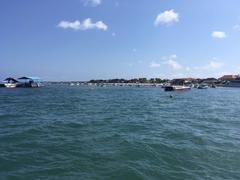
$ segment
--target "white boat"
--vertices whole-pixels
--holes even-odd
[[[6,83],[4,84],[6,88],[16,88],[17,86],[17,84],[15,83]]]
[[[208,86],[206,85],[202,85],[204,84],[200,85],[199,84],[198,89],[208,89]]]
[[[15,78],[9,77],[10,78],[6,78],[4,81],[4,86],[7,88],[16,88],[18,84],[18,82]]]
[[[191,88],[187,86],[165,86],[164,89],[166,91],[184,91],[192,89]]]

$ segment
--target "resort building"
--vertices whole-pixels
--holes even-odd
[[[219,79],[223,81],[229,81],[234,80],[238,78],[240,78],[240,75],[225,75],[220,78]]]

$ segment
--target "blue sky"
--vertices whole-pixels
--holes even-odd
[[[0,19],[1,23],[0,34],[0,78],[2,79],[8,76],[21,76],[26,75],[39,76],[46,80],[81,80],[114,78],[155,77],[165,78],[186,77],[218,77],[224,74],[240,74],[240,0],[203,0],[199,1],[187,0],[71,0],[0,0]]]

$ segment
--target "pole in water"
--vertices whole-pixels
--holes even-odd
[[[170,94],[170,98],[173,98],[172,94],[171,96]]]

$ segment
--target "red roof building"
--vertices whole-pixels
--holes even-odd
[[[240,78],[240,75],[225,75],[220,78],[222,80],[233,80],[237,78]]]

